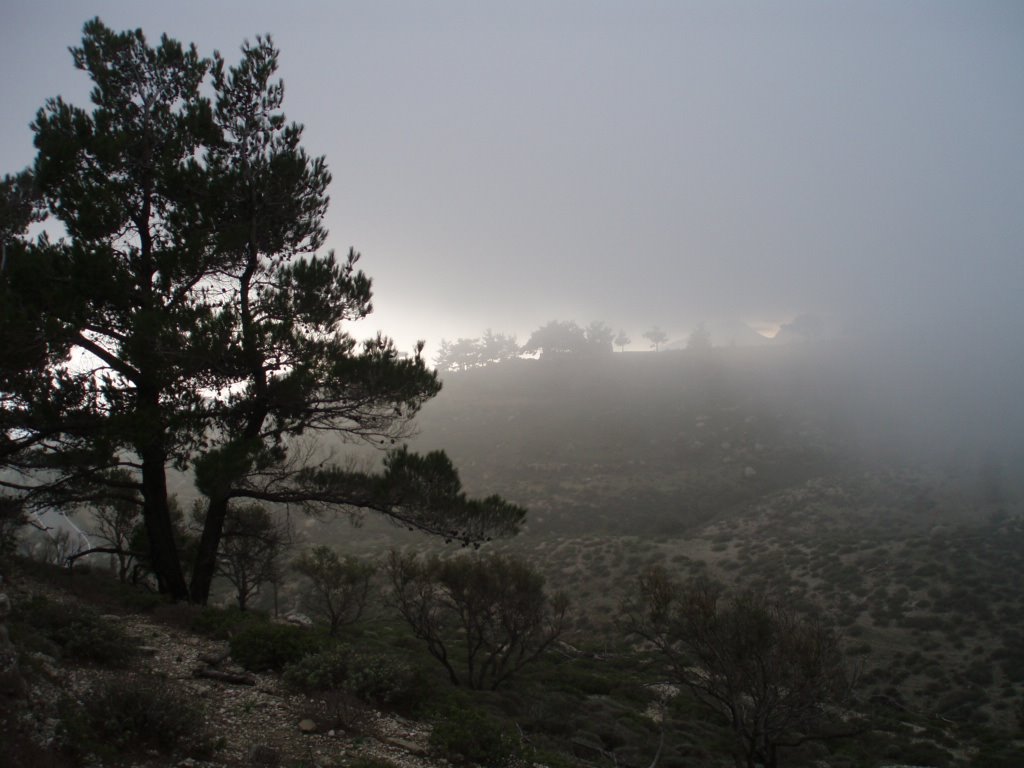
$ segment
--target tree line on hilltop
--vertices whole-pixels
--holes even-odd
[[[481,337],[470,338],[466,337],[451,341],[443,339],[434,360],[438,371],[453,372],[469,370],[524,357],[596,357],[613,353],[616,346],[622,352],[633,340],[624,330],[616,332],[603,321],[594,321],[583,327],[573,321],[553,320],[535,330],[525,344],[520,345],[514,335],[508,335],[487,329]],[[686,347],[689,351],[711,349],[711,335],[702,322],[688,337]],[[658,326],[654,326],[641,334],[655,352],[669,341],[669,335]]]

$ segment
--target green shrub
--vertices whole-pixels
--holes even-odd
[[[379,654],[354,654],[350,662],[349,675],[344,686],[361,700],[376,707],[411,713],[419,709],[429,695],[429,686],[421,673],[403,660],[391,655]]]
[[[1021,764],[1021,752],[1017,746],[1003,744],[1001,745],[986,745],[975,757],[975,764],[987,768],[1018,768]]]
[[[429,694],[429,688],[422,675],[404,661],[391,655],[358,653],[345,646],[334,646],[288,664],[284,669],[283,675],[286,682],[295,689],[307,693],[314,693],[335,690],[344,690],[363,702],[379,708],[386,708],[408,713],[416,711]]]
[[[295,662],[322,649],[324,645],[324,638],[304,628],[289,625],[265,623],[257,623],[246,626],[230,639],[231,657],[248,670],[257,672],[271,670],[280,671],[287,665]]]
[[[326,622],[330,636],[336,636],[341,627],[358,621],[364,611],[369,593],[370,581],[377,567],[352,555],[341,556],[329,547],[317,546],[301,555],[292,565],[296,571],[310,580],[311,584],[309,607],[317,616]]]
[[[886,756],[913,765],[925,765],[943,768],[951,764],[953,757],[949,752],[931,742],[917,741],[906,744],[895,746],[888,750]]]
[[[235,607],[228,608],[205,608],[193,617],[190,624],[190,629],[197,633],[223,640],[229,638],[244,628],[257,623],[267,623],[267,617],[259,612],[247,611],[242,611]]]
[[[512,731],[494,718],[475,709],[461,709],[453,710],[434,724],[429,744],[446,759],[454,762],[465,761],[496,768],[512,765],[521,752],[519,741]]]
[[[72,752],[105,756],[154,750],[165,756],[182,751],[194,756],[207,756],[212,750],[212,739],[204,724],[204,713],[196,704],[195,700],[163,679],[131,676],[109,681],[91,692],[80,705],[63,702],[62,723],[64,741]]]
[[[348,676],[351,654],[351,650],[345,646],[336,646],[303,657],[286,665],[283,671],[283,677],[286,683],[296,690],[305,693],[311,693],[340,688],[345,682]]]
[[[100,620],[74,621],[54,632],[53,638],[62,648],[62,654],[64,658],[116,667],[123,666],[133,654],[135,649],[131,640],[119,626],[105,623]]]
[[[586,671],[575,670],[570,668],[560,668],[552,683],[558,690],[581,693],[585,695],[599,695],[603,696],[611,694],[614,688],[613,681],[609,677]]]
[[[122,666],[131,658],[135,649],[132,640],[114,620],[105,619],[95,612],[79,605],[57,603],[40,596],[36,596],[18,607],[14,619],[30,627],[59,649],[60,655],[66,659],[117,667]]]

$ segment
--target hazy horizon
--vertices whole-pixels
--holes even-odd
[[[102,0],[81,8],[51,1],[7,3],[0,35],[0,62],[7,73],[0,151],[4,173],[16,172],[34,160],[30,122],[47,98],[58,95],[81,106],[88,101],[89,79],[73,67],[67,48],[80,43],[82,23],[96,14],[115,30],[141,27],[153,42],[163,33],[234,60],[242,40],[270,32],[280,49],[286,116],[306,126],[304,145],[312,155],[325,154],[332,175],[328,247],[362,252],[362,266],[375,282],[375,313],[354,331],[361,338],[382,330],[406,351],[423,338],[431,360],[441,340],[480,336],[487,328],[526,341],[532,331],[550,320],[601,321],[630,335],[634,351],[648,347],[641,333],[657,324],[678,344],[700,322],[707,323],[715,343],[743,324],[767,334],[804,313],[816,314],[840,338],[878,346],[883,365],[866,384],[886,399],[889,384],[950,394],[937,408],[985,411],[984,422],[1008,433],[1024,421],[1016,390],[1024,374],[1024,151],[1024,5],[1016,2],[580,2],[487,4],[473,2],[217,3],[147,4]]]
[[[85,103],[89,82],[72,65],[66,48],[78,43],[85,18],[97,15],[115,29],[141,27],[153,41],[163,33],[233,59],[243,39],[270,32],[280,48],[286,115],[305,125],[308,150],[326,155],[332,173],[329,246],[358,249],[376,288],[376,309],[365,334],[382,328],[407,349],[420,337],[433,347],[443,338],[480,335],[486,327],[522,337],[549,319],[602,320],[635,336],[655,324],[680,337],[698,322],[742,322],[769,330],[807,311],[849,327],[899,324],[937,330],[950,323],[1020,321],[1016,296],[1024,282],[1024,189],[1024,7],[1012,2],[710,3],[533,3],[499,6],[470,3],[311,3],[288,8],[271,3],[176,4],[172,7],[119,1],[93,3],[88,9],[43,2],[7,4],[0,56],[9,77],[2,125],[4,172],[15,172],[33,160],[29,122],[48,96]]]

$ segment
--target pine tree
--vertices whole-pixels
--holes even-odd
[[[2,363],[4,462],[19,469],[24,479],[7,483],[32,501],[71,504],[129,490],[140,491],[151,560],[162,590],[177,599],[207,600],[229,503],[235,498],[324,509],[372,509],[406,526],[470,542],[516,530],[525,512],[497,498],[467,500],[453,466],[442,453],[421,457],[401,449],[389,455],[379,475],[321,463],[309,465],[310,437],[324,434],[391,447],[407,434],[409,419],[441,386],[419,354],[405,360],[385,336],[358,344],[343,326],[371,312],[371,281],[356,265],[360,256],[317,255],[327,236],[323,224],[330,178],[324,158],[310,158],[301,147],[302,127],[284,120],[282,84],[274,79],[279,54],[268,37],[243,46],[240,64],[229,68],[218,54],[211,61],[165,37],[151,48],[141,31],[114,33],[96,19],[85,24],[82,48],[73,49],[74,62],[94,80],[91,113],[52,98],[37,115],[34,188],[67,235],[57,242],[24,240],[24,226],[10,236],[12,258],[0,288],[12,304],[0,317],[0,339],[30,331],[25,353]],[[167,470],[194,469],[198,489],[207,500],[190,584],[175,542],[167,492]],[[16,211],[16,183],[8,179],[5,210]],[[209,76],[215,94],[212,104],[201,87]]]

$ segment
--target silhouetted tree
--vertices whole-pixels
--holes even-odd
[[[391,552],[388,567],[395,604],[418,638],[426,643],[428,650],[446,669],[453,684],[464,684],[475,689],[495,689],[524,666],[539,657],[563,632],[568,600],[563,594],[550,598],[545,594],[543,577],[521,560],[498,555],[419,559],[416,555]]]
[[[519,347],[515,337],[502,334],[495,334],[488,328],[482,338],[460,338],[454,342],[442,340],[435,361],[438,370],[455,372],[498,363],[518,357]]]
[[[551,321],[533,332],[527,342],[522,346],[522,351],[526,353],[540,352],[544,356],[559,356],[577,354],[586,351],[587,341],[585,331],[573,321]]]
[[[819,339],[824,331],[824,321],[816,314],[805,313],[797,316],[790,322],[781,325],[778,332],[774,338],[778,341],[790,341],[807,342]]]
[[[552,321],[533,332],[521,351],[527,353],[539,352],[544,356],[591,355],[609,353],[613,351],[612,345],[614,334],[610,327],[602,321],[591,322],[585,330],[573,321]]]
[[[132,542],[138,528],[142,523],[142,499],[136,492],[118,497],[114,496],[100,499],[92,510],[95,523],[94,537],[108,545],[112,555],[116,558],[118,579],[122,582],[128,582],[136,554],[132,550]]]
[[[613,343],[614,333],[610,327],[605,323],[601,321],[593,321],[587,327],[585,331],[585,337],[587,345],[587,351],[591,354],[604,354],[613,352]]]
[[[689,352],[709,352],[712,348],[711,335],[702,321],[691,333],[688,338],[686,348]]]
[[[506,361],[518,357],[519,351],[519,346],[515,336],[501,333],[493,333],[491,329],[487,329],[480,343],[480,359],[484,365]]]
[[[790,607],[761,593],[749,590],[726,596],[721,588],[701,579],[676,584],[663,568],[655,567],[641,577],[638,601],[626,605],[626,626],[629,632],[651,643],[660,652],[671,680],[687,688],[703,705],[720,716],[732,730],[736,743],[736,766],[778,768],[780,748],[852,732],[830,729],[838,715],[829,707],[841,707],[851,696],[852,682],[836,634],[816,618],[800,618]]]
[[[466,370],[477,367],[483,364],[482,355],[482,350],[480,340],[475,338],[460,338],[451,346],[451,361],[450,368],[453,370]]]
[[[463,495],[454,468],[442,457],[391,456],[382,474],[357,472],[331,464],[307,464],[303,439],[326,433],[387,447],[407,433],[409,419],[441,386],[418,353],[406,360],[382,335],[358,345],[342,326],[371,312],[370,279],[355,267],[360,256],[314,255],[323,243],[329,176],[323,158],[310,158],[300,147],[302,127],[287,123],[280,110],[284,86],[274,80],[278,53],[268,38],[243,46],[240,64],[228,68],[218,55],[212,63],[167,37],[151,48],[141,31],[114,33],[97,19],[85,24],[82,46],[72,51],[75,65],[89,74],[94,86],[91,112],[52,98],[37,115],[33,187],[68,234],[60,242],[29,242],[24,235],[25,206],[12,204],[25,184],[5,181],[4,216],[12,212],[0,289],[0,340],[21,339],[0,368],[0,458],[32,480],[3,482],[30,503],[60,505],[126,491],[120,472],[130,473],[129,490],[140,493],[149,559],[162,591],[177,599],[207,602],[230,502],[235,499],[297,505],[313,510],[368,508],[410,527],[450,537],[481,537],[515,531],[524,511],[495,498],[473,503]],[[192,469],[206,504],[194,557],[185,557],[177,544],[165,477],[169,465]]]
[[[614,344],[620,348],[620,352],[624,352],[624,348],[627,344],[631,343],[631,338],[626,334],[624,330],[620,330],[618,334],[614,340]]]
[[[263,506],[257,503],[231,504],[226,518],[218,555],[217,573],[228,581],[235,588],[236,600],[240,610],[246,610],[252,598],[257,595],[263,584],[277,581],[281,571],[281,561],[291,541],[291,531],[286,521],[277,518]]]
[[[24,511],[24,507],[20,499],[12,496],[0,494],[0,560],[10,555],[16,550],[20,533],[27,522],[27,517]]]
[[[376,569],[373,565],[350,555],[343,558],[327,546],[318,546],[304,553],[293,565],[295,571],[310,580],[312,593],[306,602],[310,609],[327,623],[329,634],[334,637],[342,626],[353,623],[361,617],[367,603],[370,581]]]
[[[644,338],[651,342],[651,345],[657,352],[662,344],[669,340],[667,334],[657,326],[656,326],[642,334]]]

